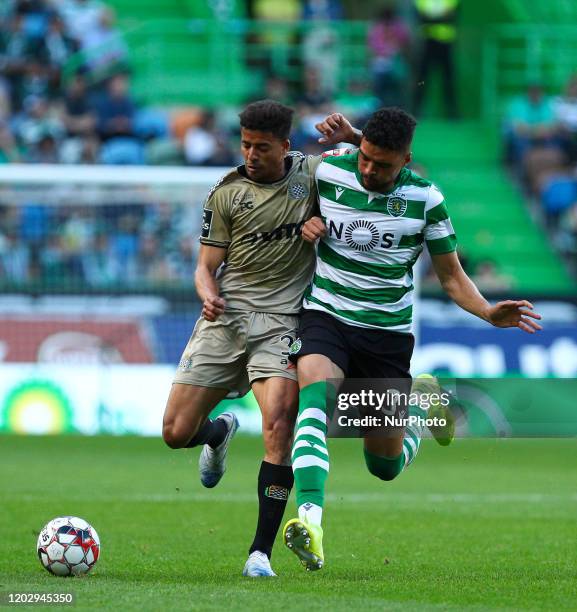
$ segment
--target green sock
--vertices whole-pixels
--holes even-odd
[[[324,489],[329,470],[329,456],[326,443],[327,423],[327,382],[317,382],[302,388],[299,394],[299,413],[295,429],[295,436],[292,453],[292,463],[295,481],[296,497],[300,518],[320,525],[324,500]]]

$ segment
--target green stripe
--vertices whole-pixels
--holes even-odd
[[[407,292],[413,289],[412,285],[408,287],[379,288],[369,289],[357,289],[345,286],[339,283],[315,274],[313,282],[315,286],[326,290],[332,293],[338,294],[353,300],[366,301],[382,304],[398,302]]]
[[[325,434],[327,433],[327,426],[319,420],[313,418],[309,418],[301,421],[298,426],[300,428],[308,426],[313,427],[320,430]]]
[[[320,300],[311,295],[307,299],[311,302],[317,303],[325,309],[351,321],[383,327],[389,327],[402,325],[411,323],[412,315],[412,305],[395,312],[383,312],[371,310],[342,310]]]
[[[401,237],[400,242],[399,240],[398,248],[408,247],[412,247],[417,246],[422,244],[425,236],[421,233],[410,235],[405,235]]]
[[[452,252],[456,250],[457,246],[456,234],[452,234],[444,238],[429,240],[426,241],[427,247],[431,255],[442,254]]]
[[[298,431],[297,429],[297,434],[295,438],[294,443],[295,443],[302,440],[305,441],[312,442],[316,444],[321,447],[326,448],[326,444],[325,444],[318,438],[309,434],[304,434],[298,435]]]
[[[325,454],[311,446],[307,447],[302,447],[297,449],[293,452],[292,457],[293,461],[298,458],[302,456],[314,456],[323,460],[329,462],[329,457]]]
[[[318,248],[318,255],[323,262],[337,269],[356,274],[373,276],[386,279],[400,279],[411,269],[407,264],[389,265],[377,264],[362,262],[356,262],[339,254],[329,247],[325,242],[321,241]]]
[[[447,207],[443,201],[436,206],[426,212],[426,225],[428,226],[445,220],[449,218]]]
[[[338,185],[318,178],[317,184],[320,196],[344,207],[379,213],[391,217],[396,217],[396,215],[392,215],[387,209],[388,196],[376,197],[369,202],[367,193]],[[398,217],[423,220],[424,216],[425,202],[418,200],[406,200],[407,207],[404,213]],[[337,194],[337,186],[340,190]]]
[[[325,158],[321,161],[323,162],[340,168],[354,173],[357,168],[357,163],[358,152],[356,151],[349,154],[330,157]]]

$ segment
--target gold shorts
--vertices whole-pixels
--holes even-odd
[[[202,318],[198,320],[188,343],[183,353],[173,382],[208,387],[229,389],[229,396],[241,396],[246,394],[255,380],[277,376],[296,380],[296,368],[288,359],[289,347],[297,336],[298,316],[243,311],[226,311],[214,322],[209,322]]]

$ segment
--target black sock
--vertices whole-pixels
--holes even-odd
[[[205,444],[209,444],[214,449],[224,441],[228,430],[225,421],[218,418],[212,421],[208,418],[185,447],[190,448]]]
[[[263,461],[259,472],[258,481],[259,514],[256,532],[249,554],[257,550],[266,554],[270,559],[274,542],[281,523],[290,492],[294,482],[292,467],[273,464]]]

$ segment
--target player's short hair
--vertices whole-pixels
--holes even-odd
[[[404,152],[409,150],[417,123],[414,117],[402,109],[395,107],[386,107],[378,110],[370,117],[363,130],[363,137],[375,146],[391,151],[400,152]]]
[[[280,140],[286,140],[290,134],[294,110],[289,107],[270,99],[265,99],[254,102],[248,105],[239,115],[241,127],[246,129],[267,132],[271,133]]]

